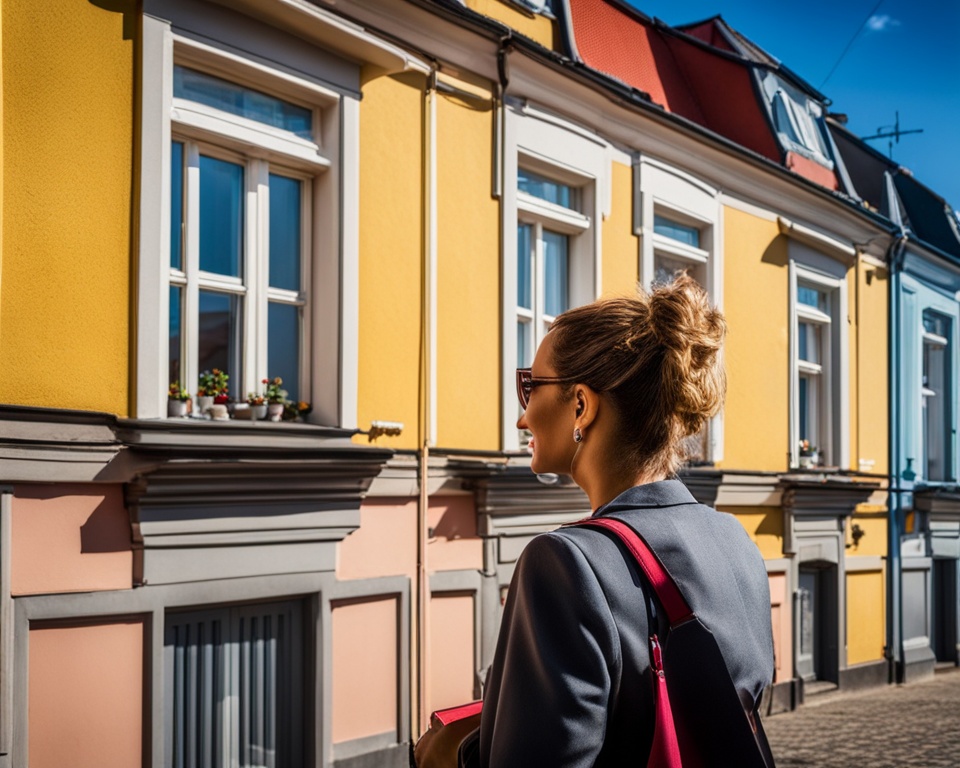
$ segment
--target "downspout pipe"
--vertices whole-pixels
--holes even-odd
[[[423,165],[423,203],[421,283],[421,345],[419,423],[419,498],[417,518],[417,540],[415,637],[411,654],[415,676],[411,690],[411,715],[414,740],[426,730],[429,718],[427,696],[427,670],[429,655],[429,574],[427,560],[427,537],[429,502],[429,460],[435,432],[436,330],[437,231],[436,128],[437,68],[434,63],[428,76],[424,96],[422,161]]]
[[[889,672],[890,682],[902,682],[904,677],[903,624],[902,597],[902,563],[901,552],[904,514],[902,507],[903,490],[900,471],[902,460],[900,413],[900,374],[902,358],[902,342],[900,330],[900,318],[901,274],[904,254],[908,240],[907,233],[901,223],[900,234],[889,248],[891,272],[889,284],[888,338],[892,353],[888,373],[889,462],[890,488],[888,495],[888,551],[887,590],[889,605],[888,610],[886,654],[891,665]]]

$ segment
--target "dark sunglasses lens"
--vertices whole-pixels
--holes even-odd
[[[528,405],[530,393],[532,389],[532,383],[529,371],[521,370],[517,370],[517,391],[518,397],[521,407],[525,410]]]

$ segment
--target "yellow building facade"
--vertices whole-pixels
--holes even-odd
[[[191,749],[212,760],[271,750],[283,765],[401,766],[432,710],[480,696],[515,562],[531,536],[590,514],[586,496],[563,478],[547,484],[530,473],[513,382],[558,312],[601,296],[628,293],[687,268],[726,313],[728,398],[681,477],[699,499],[740,520],[768,563],[778,680],[766,699],[767,712],[793,707],[813,690],[886,683],[887,230],[864,209],[671,115],[562,57],[565,32],[556,18],[500,0],[472,0],[457,12],[423,3],[151,0],[125,5],[63,0],[52,9],[19,0],[2,0],[2,240],[0,282],[0,767],[185,765]],[[203,373],[216,367],[230,375],[224,409],[170,416],[169,385],[197,394]],[[264,382],[281,374],[291,400],[313,407],[295,421],[255,420],[252,408]],[[253,726],[223,702],[230,696],[274,718],[252,742],[240,740]],[[240,682],[258,664],[275,665],[275,683],[251,694]],[[799,446],[811,423],[819,436],[815,462]],[[222,675],[224,698],[211,695],[201,682],[205,674]],[[215,747],[194,736],[219,721]]]

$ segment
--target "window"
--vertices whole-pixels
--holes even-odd
[[[812,451],[819,464],[845,466],[846,416],[846,396],[847,344],[839,318],[846,316],[845,283],[842,264],[834,267],[837,277],[791,262],[792,351],[791,374],[791,466],[797,466],[803,442],[805,455]],[[798,251],[801,247],[792,242],[791,248]]]
[[[922,316],[922,383],[921,387],[923,467],[921,474],[929,481],[948,481],[953,479],[951,470],[953,463],[949,426],[953,421],[950,373],[951,346],[950,318],[927,309]]]
[[[302,159],[304,144],[313,143],[318,111],[184,66],[174,65],[174,112],[186,118],[183,125],[173,122],[171,152],[169,312],[169,376],[192,392],[200,372],[217,368],[229,373],[232,396],[239,398],[260,387],[261,378],[280,376],[291,400],[309,399],[308,335],[310,303],[309,284],[312,179],[323,167],[322,161],[306,168]]]
[[[501,438],[504,450],[517,450],[527,444],[526,436],[515,428],[520,411],[516,401],[514,368],[531,365],[537,349],[556,316],[566,310],[592,301],[599,294],[601,239],[601,228],[597,225],[607,213],[611,156],[628,161],[595,134],[527,100],[507,98],[505,104],[504,140],[502,285]]]
[[[654,215],[653,254],[653,283],[670,283],[680,272],[686,272],[701,285],[708,289],[707,265],[709,258],[708,251],[701,248],[701,231],[702,223],[690,220],[681,220],[682,215],[674,212],[662,213],[658,206]]]
[[[834,166],[824,131],[820,106],[803,95],[791,93],[784,87],[779,87],[775,77],[771,74],[765,84],[767,88],[777,88],[770,97],[774,123],[781,139],[789,148],[830,168]]]
[[[305,661],[301,603],[280,602],[266,605],[235,607],[168,615],[165,624],[164,647],[166,764],[175,768],[233,765],[242,768],[291,768],[304,764]]]
[[[799,441],[805,441],[813,449],[819,449],[829,431],[829,424],[824,422],[829,412],[829,366],[824,364],[830,359],[830,297],[826,291],[800,283],[797,288],[797,323],[798,415],[797,420]]]
[[[579,191],[569,186],[521,169],[518,174],[518,204],[521,210],[517,233],[517,367],[530,367],[536,350],[556,316],[570,307],[570,247],[568,231],[588,228],[589,222],[575,211]]]
[[[685,272],[706,290],[714,304],[722,308],[722,256],[719,245],[719,204],[717,191],[683,170],[644,156],[634,166],[634,231],[640,235],[640,253],[639,274],[642,284],[648,288],[673,281],[679,273]],[[689,461],[694,464],[714,463],[723,459],[723,412],[710,421],[698,435],[690,436],[685,443],[684,449]]]

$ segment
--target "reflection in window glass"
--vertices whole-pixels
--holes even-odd
[[[807,286],[798,285],[797,290],[797,299],[799,303],[816,308],[821,311],[827,312],[827,298],[826,293]]]
[[[300,324],[300,307],[270,301],[268,309],[268,377],[281,377],[283,381],[282,388],[288,392],[288,399],[297,402],[300,398],[299,394]]]
[[[213,76],[180,66],[174,66],[174,96],[203,104],[225,112],[289,131],[306,139],[312,139],[312,110],[299,106]]]
[[[518,286],[517,303],[519,307],[529,309],[533,308],[532,297],[533,292],[532,275],[532,264],[533,260],[532,243],[532,226],[527,224],[519,224],[518,230],[517,261],[518,265]]]
[[[242,277],[244,169],[241,165],[206,156],[200,156],[200,270],[233,277]]]
[[[544,306],[546,315],[554,317],[569,308],[568,283],[568,240],[566,236],[545,230],[543,234],[544,266],[544,289],[545,293]]]
[[[705,284],[705,266],[680,259],[672,258],[661,253],[656,253],[654,261],[654,274],[653,283],[665,285],[671,283],[684,271],[701,285]]]
[[[808,362],[817,364],[821,364],[821,337],[823,329],[819,324],[800,322],[798,325],[798,353],[799,359]]]
[[[177,382],[188,391],[193,392],[188,383],[183,381],[182,356],[182,289],[178,286],[170,286],[169,321],[169,354],[168,361],[170,382]]]
[[[657,234],[697,248],[700,248],[700,230],[696,227],[687,225],[660,215],[655,215],[654,220],[654,232]]]
[[[198,370],[203,371],[218,368],[227,372],[231,377],[232,384],[240,381],[240,313],[241,301],[239,296],[200,290],[199,295],[199,339]]]
[[[809,440],[810,434],[808,420],[809,411],[808,404],[808,379],[802,375],[799,380],[799,417],[798,424],[800,440]]]
[[[531,322],[518,321],[517,328],[517,367],[522,368],[531,367],[533,358],[532,349],[532,342],[531,338],[533,327]]]
[[[532,196],[554,204],[573,209],[577,208],[576,190],[570,186],[562,184],[524,169],[520,168],[518,172],[518,189]]]
[[[301,267],[301,181],[273,174],[269,175],[269,207],[270,211],[269,232],[269,287],[300,291]]]
[[[170,261],[171,269],[183,270],[182,254],[183,242],[183,207],[184,145],[180,142],[172,142],[171,153],[171,200]]]

